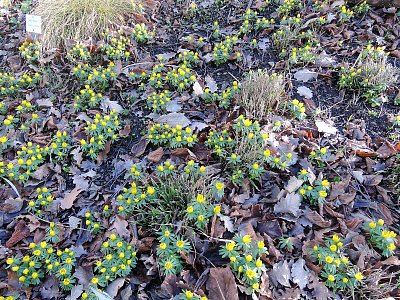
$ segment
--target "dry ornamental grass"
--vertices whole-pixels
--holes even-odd
[[[33,14],[42,16],[43,28],[43,35],[42,42],[45,48],[64,47],[68,40],[97,40],[101,37],[101,33],[106,31],[106,29],[113,25],[122,25],[126,16],[130,13],[134,12],[138,9],[138,4],[132,0],[41,0],[33,12]]]

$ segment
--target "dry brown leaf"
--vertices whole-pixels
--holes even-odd
[[[235,278],[230,268],[210,268],[210,274],[206,284],[207,288],[209,292],[208,299],[211,300],[239,300],[236,282],[235,283]]]
[[[161,147],[159,147],[159,148],[151,152],[147,155],[147,159],[150,161],[157,163],[161,161],[162,157],[164,154],[163,148]]]
[[[309,211],[305,213],[305,217],[312,223],[322,228],[326,228],[330,227],[331,223],[331,221],[329,220],[324,220],[324,219],[318,212],[314,211]]]
[[[128,223],[126,220],[119,216],[116,216],[115,220],[113,224],[112,228],[115,228],[118,234],[123,237],[130,237],[130,232],[127,228],[129,224]]]
[[[14,231],[10,238],[6,243],[6,247],[9,248],[13,246],[19,242],[20,241],[29,236],[31,232],[29,228],[26,224],[24,220],[19,220],[19,221],[15,227]]]
[[[74,202],[82,191],[83,190],[79,187],[75,187],[72,191],[65,195],[64,199],[61,200],[60,204],[61,209],[68,209],[72,207]]]

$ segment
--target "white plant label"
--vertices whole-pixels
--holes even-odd
[[[37,34],[41,34],[42,32],[42,20],[41,16],[32,15],[30,14],[26,14],[26,32],[34,33]]]

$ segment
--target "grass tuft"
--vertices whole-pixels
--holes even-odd
[[[256,72],[250,72],[244,81],[241,86],[241,91],[238,98],[238,104],[246,110],[247,116],[257,120],[261,120],[266,116],[268,112],[278,107],[285,92],[283,76],[275,74],[270,75],[266,72],[260,70]]]
[[[69,40],[76,40],[80,41],[87,40],[97,40],[101,37],[101,33],[105,32],[110,26],[121,26],[124,22],[124,17],[137,10],[138,6],[133,0],[41,0],[33,10],[33,14],[42,16],[42,31],[43,35],[42,42],[45,48],[50,48],[65,47]]]

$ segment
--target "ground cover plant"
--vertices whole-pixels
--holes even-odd
[[[2,2],[0,24],[0,299],[216,299],[379,299],[400,297],[399,245],[400,191],[400,51],[400,11],[395,1],[386,8],[367,2],[319,1],[144,1],[43,1],[18,0]],[[30,36],[24,32],[25,14],[30,12],[43,15],[43,35]]]

